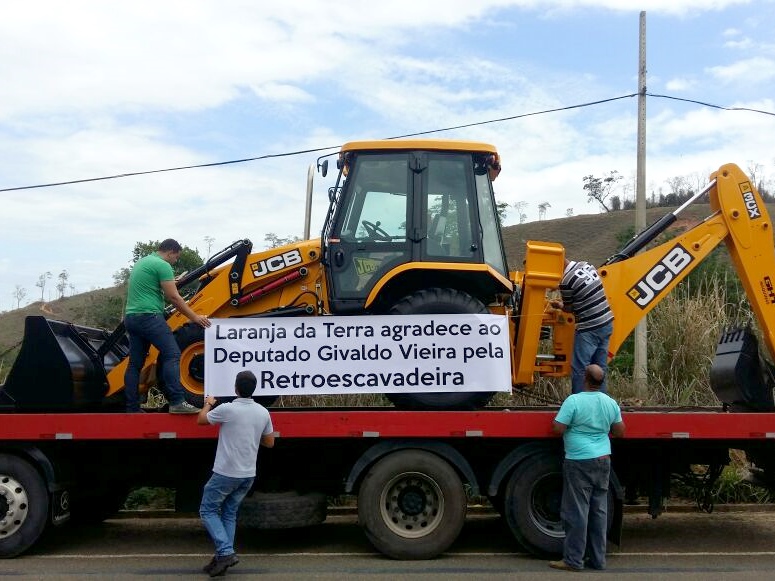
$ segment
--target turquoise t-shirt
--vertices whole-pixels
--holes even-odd
[[[174,280],[174,272],[171,265],[160,257],[156,252],[138,260],[131,272],[128,283],[126,314],[145,314],[149,313],[160,314],[164,313],[164,295],[161,286],[162,281]]]
[[[622,422],[620,407],[615,400],[601,392],[586,392],[570,395],[563,403],[554,421],[568,426],[563,435],[566,458],[572,460],[581,460],[597,458],[611,453],[609,434],[612,423]]]

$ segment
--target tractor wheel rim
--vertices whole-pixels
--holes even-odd
[[[180,363],[181,377],[181,382],[184,388],[188,392],[199,395],[204,395],[204,365],[205,359],[203,343],[196,343],[184,349],[181,353]]]

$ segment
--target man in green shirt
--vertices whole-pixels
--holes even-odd
[[[138,260],[130,273],[124,322],[129,338],[129,360],[124,379],[125,385],[126,411],[130,413],[142,412],[139,403],[139,385],[140,375],[151,344],[159,350],[158,362],[161,368],[170,412],[180,414],[198,413],[199,409],[186,402],[180,379],[180,350],[164,315],[165,298],[173,304],[175,308],[193,322],[203,327],[210,327],[210,322],[206,315],[200,315],[193,311],[178,292],[172,267],[179,259],[182,248],[178,242],[172,239],[165,239],[156,252]]]

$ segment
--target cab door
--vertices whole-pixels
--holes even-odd
[[[362,312],[366,298],[376,282],[389,270],[412,259],[412,246],[407,229],[411,227],[415,183],[414,174],[409,168],[411,155],[407,152],[389,153],[359,154],[350,165],[350,173],[343,187],[342,202],[334,219],[334,225],[328,241],[329,283],[332,291],[330,305],[333,312],[341,314]]]

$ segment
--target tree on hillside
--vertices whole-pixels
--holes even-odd
[[[150,241],[146,243],[142,242],[136,243],[132,252],[132,260],[129,267],[125,267],[114,273],[113,277],[115,285],[122,285],[127,283],[130,275],[132,266],[142,257],[150,255],[156,251],[161,241]],[[196,250],[183,245],[179,260],[173,267],[174,273],[177,276],[184,272],[189,272],[203,265],[204,261]]]
[[[522,224],[527,221],[527,214],[524,212],[528,205],[528,202],[524,201],[516,201],[513,205],[517,211],[519,219],[519,224]]]
[[[546,215],[547,209],[552,206],[551,205],[550,203],[545,201],[539,204],[538,203],[539,213],[539,221],[544,219]]]
[[[270,232],[265,235],[264,240],[267,244],[266,248],[268,249],[286,245],[291,244],[295,242],[301,241],[301,237],[295,236],[281,237],[275,234]]]
[[[44,294],[46,285],[46,281],[52,278],[52,273],[49,271],[41,274],[38,280],[35,285],[41,289],[41,301],[44,301]]]
[[[56,288],[58,292],[58,298],[63,298],[68,285],[69,274],[67,270],[63,270],[58,276],[58,283],[56,284]]]
[[[27,293],[26,289],[17,284],[13,293],[11,294],[16,301],[17,305],[17,309],[20,308],[20,304],[22,300],[26,297]]]
[[[206,236],[205,235],[204,240],[207,245],[207,254],[205,260],[205,261],[208,260],[211,254],[212,245],[215,240],[215,238],[211,236]]]
[[[505,221],[509,205],[508,203],[504,202],[496,202],[496,209],[498,222],[500,227],[503,227],[503,224]]]
[[[607,176],[601,178],[590,175],[583,177],[583,189],[587,192],[588,203],[594,200],[598,202],[603,209],[607,212],[611,211],[608,200],[613,194],[617,187],[618,182],[622,180],[623,176],[616,170],[611,170]]]

